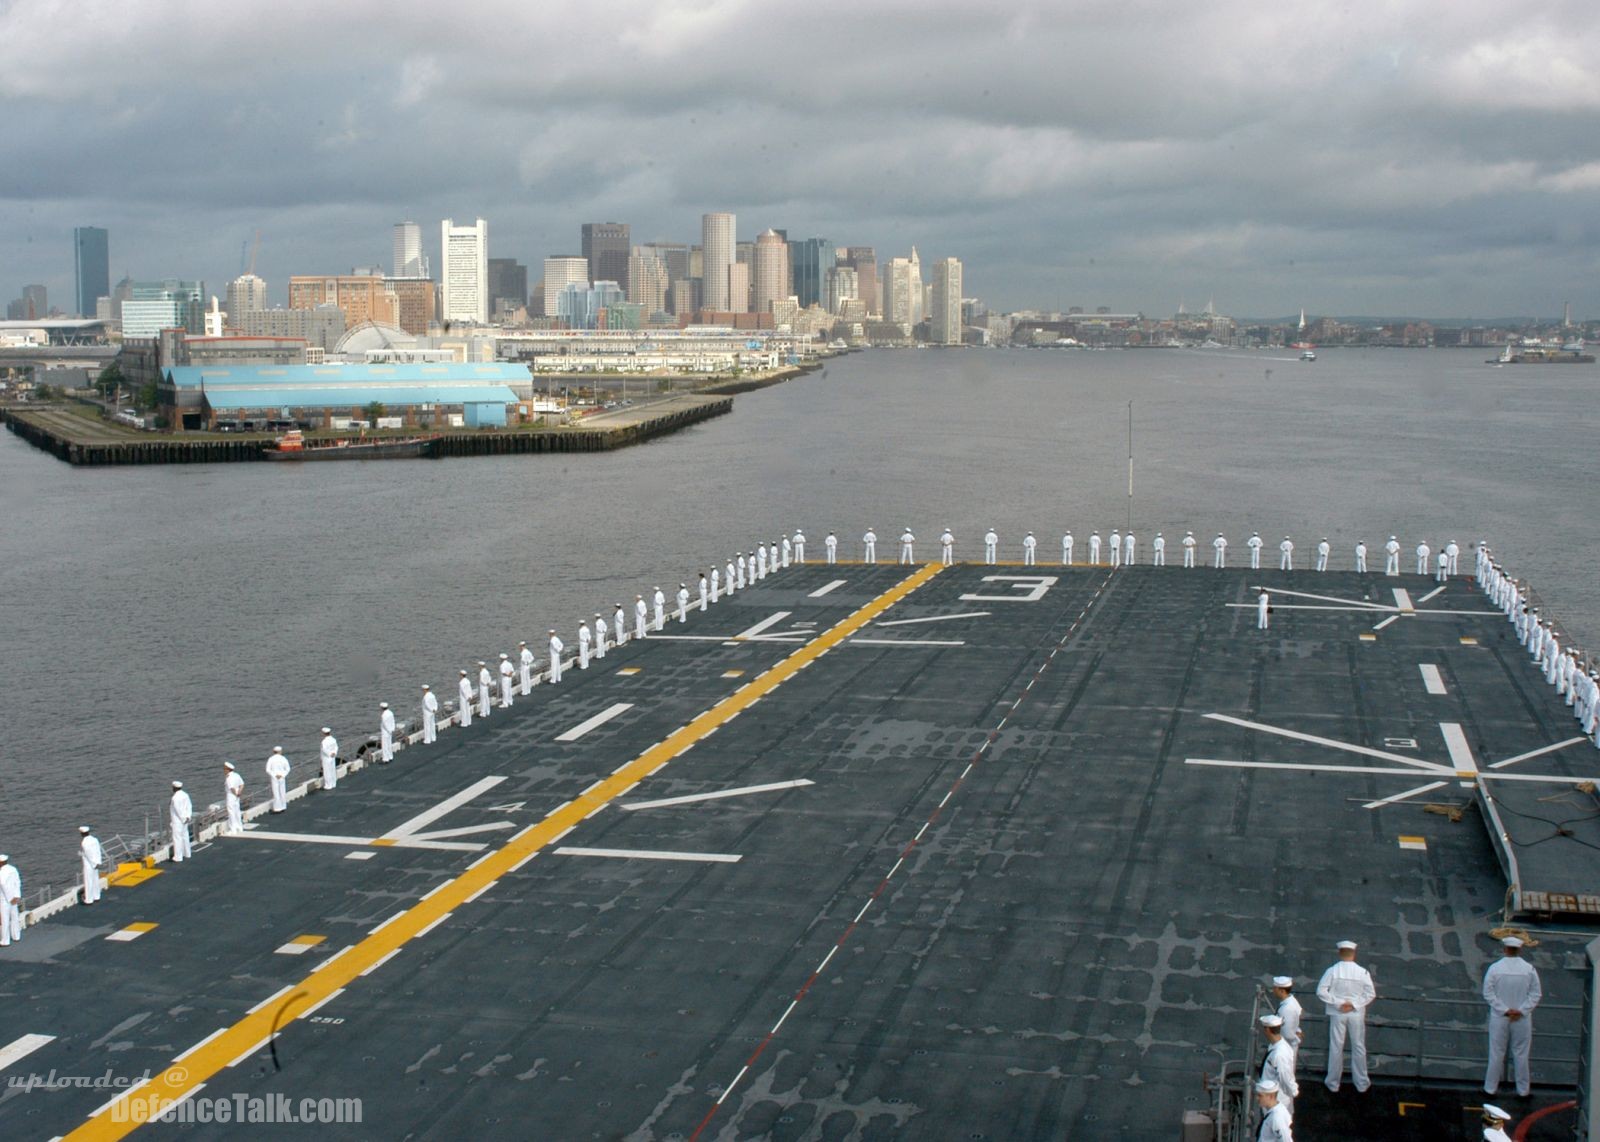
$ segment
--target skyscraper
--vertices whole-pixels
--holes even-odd
[[[629,260],[628,275],[627,300],[639,304],[645,317],[665,309],[670,278],[667,267],[663,261],[654,255],[651,246],[635,247]]]
[[[587,260],[581,256],[562,255],[544,258],[543,282],[544,314],[550,316],[558,316],[557,300],[568,285],[579,285],[587,290],[589,281],[588,277]]]
[[[423,251],[420,226],[411,220],[394,225],[393,276],[398,278],[411,277],[425,278],[430,276],[430,267]]]
[[[788,295],[788,243],[770,227],[756,238],[753,262],[753,311],[757,313],[771,312],[773,302],[784,300]]]
[[[451,218],[443,220],[441,228],[443,269],[442,286],[442,320],[446,322],[467,322],[487,325],[489,310],[487,236],[487,222],[479,217],[471,226],[456,226]]]
[[[826,273],[835,265],[835,248],[826,238],[810,238],[789,243],[794,292],[802,308],[823,303],[824,298]]]
[[[954,257],[947,257],[934,264],[933,272],[931,326],[930,336],[933,344],[958,345],[962,343],[961,303],[963,270],[962,263]]]
[[[884,320],[900,325],[907,333],[921,320],[923,287],[920,272],[920,262],[913,246],[911,257],[907,258],[897,257],[886,263],[882,284],[882,315]]]
[[[93,226],[74,228],[75,299],[78,316],[92,319],[95,315],[97,298],[110,295],[108,242],[108,230]]]
[[[882,314],[880,290],[875,248],[867,246],[847,246],[844,263],[857,271],[858,295],[868,314]]]
[[[21,299],[21,315],[23,319],[42,319],[48,317],[49,312],[47,287],[43,284],[28,284],[23,287]]]
[[[706,213],[702,220],[703,270],[702,307],[709,311],[726,312],[730,310],[729,271],[735,263],[735,215],[728,213]]]
[[[263,279],[252,273],[246,273],[232,280],[226,289],[226,307],[231,327],[238,329],[242,328],[241,321],[245,313],[267,309],[267,284]]]
[[[630,228],[626,223],[605,222],[601,223],[586,223],[581,226],[582,255],[587,261],[587,273],[589,282],[612,281],[626,289],[628,261],[631,251]]]
[[[489,278],[489,302],[492,313],[497,307],[498,303],[505,302],[512,308],[520,308],[527,305],[527,267],[514,259],[491,258],[488,262]]]

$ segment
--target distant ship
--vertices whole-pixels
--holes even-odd
[[[263,452],[265,459],[279,461],[306,461],[417,458],[434,456],[438,435],[401,440],[368,441],[343,439],[322,443],[307,444],[300,429],[294,429],[285,433]]]
[[[1302,351],[1299,359],[1303,361],[1315,361],[1318,357],[1311,347],[1307,346]]]
[[[1594,355],[1583,352],[1584,342],[1576,341],[1558,347],[1545,344],[1526,344],[1519,346],[1508,343],[1499,357],[1488,359],[1487,363],[1496,365],[1532,363],[1554,364],[1594,363],[1596,359]]]

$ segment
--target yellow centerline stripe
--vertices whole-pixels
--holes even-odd
[[[106,1105],[66,1137],[70,1139],[120,1139],[192,1092],[230,1064],[266,1046],[272,1035],[327,1001],[362,974],[528,860],[591,815],[645,779],[937,575],[943,566],[927,564],[669,735],[581,795],[512,837],[505,845],[462,872],[285,991],[283,1002],[262,1007],[198,1046],[151,1081]]]

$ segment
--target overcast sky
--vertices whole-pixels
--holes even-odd
[[[418,220],[437,268],[440,218],[489,220],[491,253],[537,266],[545,254],[577,252],[582,221],[629,221],[634,238],[697,241],[703,211],[735,211],[742,240],[768,226],[876,248],[881,260],[917,246],[924,261],[953,254],[965,262],[966,292],[1002,309],[1083,305],[1167,315],[1181,302],[1238,314],[1556,315],[1569,299],[1577,316],[1600,315],[1600,13],[1592,0],[1412,0],[1017,3],[858,0],[559,3],[329,0],[0,0],[0,301],[43,281],[54,304],[71,309],[73,225],[109,228],[113,278],[201,277],[219,295],[259,229],[258,270],[282,304],[288,275],[390,263],[392,223]]]

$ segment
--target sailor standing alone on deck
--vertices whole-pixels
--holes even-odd
[[[1485,1094],[1494,1095],[1504,1074],[1508,1050],[1518,1095],[1526,1098],[1530,1092],[1530,1061],[1533,1012],[1543,996],[1538,972],[1522,956],[1524,941],[1516,936],[1507,936],[1502,941],[1503,957],[1488,968],[1481,993],[1489,1007],[1489,1055],[1484,1087]]]
[[[335,788],[337,784],[338,743],[330,727],[324,726],[321,731],[323,735],[319,748],[323,788],[330,790]]]
[[[1324,1003],[1329,1025],[1328,1061],[1325,1084],[1330,1091],[1337,1092],[1342,1082],[1345,1044],[1349,1041],[1352,1075],[1357,1091],[1365,1092],[1370,1087],[1365,1040],[1364,1010],[1376,999],[1375,987],[1368,971],[1355,962],[1357,944],[1345,939],[1337,944],[1339,959],[1324,972],[1317,989],[1317,996]]]
[[[943,565],[948,566],[953,564],[953,554],[954,536],[948,526],[942,533],[940,538],[941,546],[941,561]]]
[[[997,534],[992,528],[986,532],[984,539],[985,549],[985,563],[991,565],[995,564],[998,539]],[[1098,538],[1093,542],[1097,551],[1098,545]]]
[[[380,702],[380,757],[382,762],[386,764],[392,761],[394,752],[394,736],[396,729],[396,722],[395,717],[387,702]]]
[[[192,856],[190,825],[193,815],[192,801],[184,789],[182,780],[176,780],[171,783],[173,791],[169,804],[169,824],[173,839],[173,862],[180,862]]]
[[[93,835],[89,825],[79,826],[83,886],[82,900],[85,905],[91,905],[97,902],[102,892],[102,879],[99,873],[99,868],[103,860],[103,851],[99,841]]]
[[[437,696],[431,691],[431,687],[427,684],[422,684],[423,733],[422,740],[426,744],[436,742],[437,730],[437,715],[439,707]]]
[[[1032,566],[1036,564],[1036,556],[1037,540],[1030,530],[1026,535],[1023,542],[1023,561],[1025,566]]]
[[[875,531],[870,528],[863,534],[864,561],[869,564],[875,563],[876,557],[875,549],[877,538]]]
[[[287,779],[290,773],[290,764],[281,746],[275,746],[266,763],[265,769],[269,779],[272,801],[272,813],[285,812],[287,805]],[[431,697],[431,693],[424,697]]]
[[[1258,593],[1257,609],[1258,615],[1258,629],[1265,630],[1269,628],[1270,602],[1268,591],[1263,590]]]
[[[909,564],[914,561],[913,548],[915,537],[909,528],[906,528],[900,538],[901,547],[899,559],[900,564]]]
[[[826,563],[831,565],[837,563],[837,538],[834,532],[830,531],[827,535],[824,542]]]

